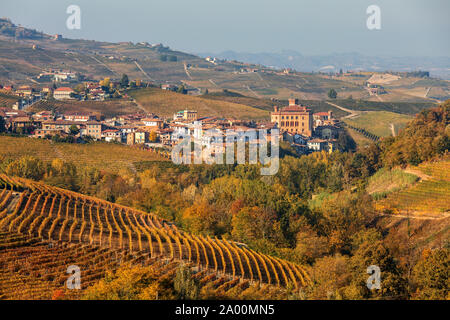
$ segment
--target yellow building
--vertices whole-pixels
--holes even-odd
[[[274,106],[274,112],[271,113],[271,122],[276,123],[281,132],[288,132],[294,134],[301,134],[305,136],[311,137],[313,129],[313,118],[312,111],[305,106],[298,105],[298,99],[289,99],[289,106],[280,108]]]
[[[174,120],[183,120],[196,121],[198,117],[198,115],[197,111],[189,110],[182,110],[184,111],[180,111],[174,114]]]

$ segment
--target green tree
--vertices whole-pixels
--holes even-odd
[[[77,135],[80,131],[77,125],[74,124],[69,127],[69,131],[71,135]]]
[[[337,97],[337,93],[335,89],[330,89],[328,93],[328,97],[331,99],[336,99]]]
[[[123,89],[124,88],[128,87],[129,81],[129,79],[127,75],[125,74],[123,74],[121,79],[120,81],[120,85]]]

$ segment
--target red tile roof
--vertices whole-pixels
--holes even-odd
[[[61,92],[65,92],[69,91],[72,92],[73,90],[72,88],[68,87],[62,87],[58,88],[54,91]]]

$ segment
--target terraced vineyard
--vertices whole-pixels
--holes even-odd
[[[450,190],[450,160],[427,163],[422,164],[416,169],[430,176],[409,188],[391,194],[377,204],[379,209],[390,209],[396,211],[402,211],[407,210],[426,213],[445,213],[450,211],[450,202],[449,198]]]
[[[9,107],[13,106],[13,104],[20,100],[17,96],[10,95],[6,94],[0,92],[0,107]]]
[[[199,271],[198,276],[206,279],[204,283],[217,280],[220,286],[227,284],[228,289],[240,285],[258,283],[279,287],[294,286],[298,288],[306,285],[310,280],[308,275],[302,267],[277,258],[258,253],[246,247],[229,241],[191,235],[180,230],[173,224],[150,214],[77,193],[27,180],[0,175],[0,264],[2,268],[0,275],[0,292],[5,298],[42,296],[44,291],[48,295],[56,288],[61,288],[67,276],[64,269],[71,264],[76,264],[85,271],[83,286],[87,286],[104,275],[106,271],[118,267],[119,260],[146,263],[158,263],[165,268],[171,264],[174,271],[179,263],[189,263]],[[29,291],[23,295],[18,295],[14,288],[25,288]],[[34,283],[23,285],[32,274]]]
[[[22,137],[0,136],[0,157],[11,158],[15,159],[24,156],[33,156],[46,162],[50,162],[56,158],[63,159],[67,161],[71,161],[78,166],[86,166],[108,171],[113,172],[117,172],[121,170],[133,168],[134,163],[145,161],[167,161],[167,157],[154,152],[133,147],[117,144],[102,142],[97,142],[86,144],[53,143],[49,140],[37,139]]]

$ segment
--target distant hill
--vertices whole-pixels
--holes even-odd
[[[157,44],[124,42],[114,43],[81,39],[67,39],[15,25],[9,19],[0,19],[0,83],[19,85],[46,85],[35,77],[42,72],[49,69],[78,72],[84,80],[99,80],[105,77],[118,81],[124,73],[131,79],[139,79],[157,84],[171,83],[212,93],[226,89],[245,96],[262,100],[271,99],[286,100],[292,96],[304,100],[325,100],[330,89],[336,90],[340,99],[347,98],[385,102],[399,101],[412,102],[434,102],[448,98],[450,90],[449,82],[425,77],[422,73],[404,73],[398,80],[386,85],[387,94],[380,96],[370,96],[364,82],[370,78],[373,72],[362,72],[340,75],[330,75],[329,71],[339,71],[339,65],[344,65],[343,69],[359,70],[356,66],[361,60],[368,70],[372,70],[368,64],[373,63],[377,65],[373,70],[383,70],[391,65],[381,66],[369,58],[356,55],[332,55],[325,57],[305,57],[295,52],[285,52],[278,59],[276,54],[268,54],[265,60],[254,60],[251,56],[231,56],[226,60],[207,61],[204,57],[174,50],[162,44]],[[272,59],[276,60],[278,67],[293,67],[299,71],[292,70],[288,72],[272,68]],[[321,67],[316,69],[308,67],[309,62]],[[415,71],[413,63],[411,68],[404,71]],[[282,63],[286,57],[291,64]],[[444,58],[442,65],[448,65]]]
[[[270,53],[265,52],[257,53],[251,53],[230,51],[226,51],[219,53],[198,53],[201,57],[211,56],[223,59],[236,60],[280,68],[291,68],[305,72],[318,71],[329,72],[339,72],[340,69],[347,70],[361,70],[370,71],[391,70],[409,72],[419,70],[426,70],[430,71],[431,75],[445,79],[450,80],[450,57],[404,57],[382,56],[368,56],[357,53],[335,53],[323,55],[308,56],[292,50],[283,50],[285,51]]]

